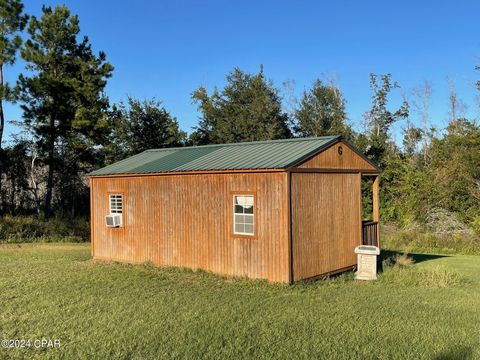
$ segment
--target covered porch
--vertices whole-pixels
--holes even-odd
[[[371,188],[371,218],[367,220],[362,220],[362,244],[365,245],[370,245],[380,247],[379,222],[379,174],[374,174],[362,173],[362,176],[368,177],[372,183]],[[366,216],[365,215],[362,210],[362,219]],[[362,198],[363,201],[363,195]]]

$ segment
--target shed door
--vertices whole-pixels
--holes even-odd
[[[361,243],[361,187],[359,174],[331,173],[292,173],[292,225],[293,257],[293,274],[294,280],[298,280],[312,277],[341,269],[356,264],[356,257],[354,253],[354,248]]]

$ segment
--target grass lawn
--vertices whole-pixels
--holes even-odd
[[[200,272],[96,262],[90,260],[89,244],[26,244],[24,245],[0,245],[0,337],[4,339],[60,339],[60,348],[0,349],[0,358],[96,358],[100,359],[199,358],[258,358],[423,359],[480,359],[480,256],[418,257],[414,267],[427,272],[432,269],[456,272],[461,280],[444,287],[436,286],[434,280],[421,283],[405,281],[401,271],[386,273],[376,283],[353,282],[351,274],[324,281],[293,285],[274,285],[261,281],[231,280]]]

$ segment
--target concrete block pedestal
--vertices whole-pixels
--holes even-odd
[[[362,245],[355,248],[355,252],[357,255],[357,271],[355,274],[355,279],[360,280],[377,280],[377,257],[380,253],[380,249],[375,246]]]

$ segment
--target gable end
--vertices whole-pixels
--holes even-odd
[[[382,170],[374,164],[367,158],[346,141],[342,139],[340,139],[320,152],[303,161],[303,162],[295,166],[295,168],[302,169],[328,169],[351,170],[359,170],[371,172],[379,172]]]

